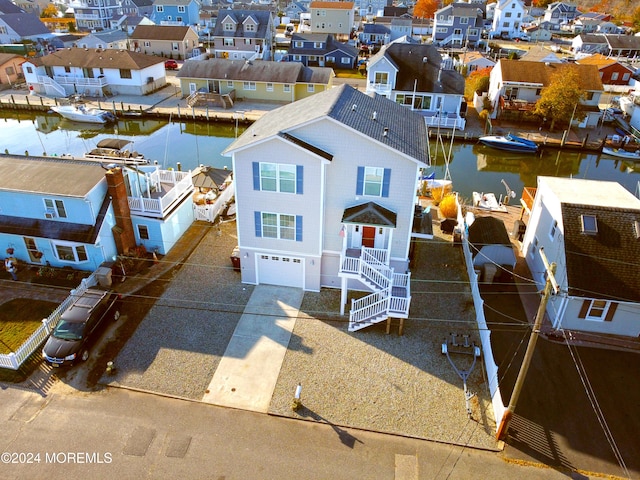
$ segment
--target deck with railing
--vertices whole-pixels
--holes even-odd
[[[184,172],[169,170],[157,170],[149,174],[149,187],[144,196],[128,197],[128,201],[131,212],[162,218],[172,206],[180,201],[187,196],[193,191],[193,184],[190,172]]]

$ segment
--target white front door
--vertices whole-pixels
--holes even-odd
[[[197,88],[195,83],[189,83],[189,90],[190,94],[192,94],[196,92]]]

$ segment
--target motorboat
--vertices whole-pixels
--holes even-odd
[[[99,124],[104,124],[116,121],[116,116],[112,113],[108,111],[96,108],[89,108],[82,104],[72,104],[68,105],[53,106],[52,110],[68,120],[79,122]]]
[[[605,155],[617,158],[621,158],[627,160],[640,161],[640,148],[634,151],[623,148],[607,147],[603,147],[602,154]]]
[[[107,138],[98,142],[95,148],[84,154],[84,159],[106,163],[141,165],[151,163],[143,155],[135,151],[131,151],[125,147],[133,143],[129,140],[112,138]]]
[[[490,147],[503,150],[515,152],[530,153],[535,153],[538,149],[538,145],[534,142],[525,138],[510,134],[502,136],[500,135],[493,135],[483,136],[478,139],[483,144]]]

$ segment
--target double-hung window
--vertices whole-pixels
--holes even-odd
[[[389,190],[391,169],[388,169],[380,167],[358,167],[357,178],[356,195],[364,195],[382,197],[389,197]]]
[[[281,239],[285,240],[302,241],[302,216],[296,215],[255,211],[255,232],[257,237]]]
[[[53,218],[57,217],[62,218],[67,218],[65,206],[63,201],[61,200],[45,198],[44,201],[45,207],[48,214],[47,218]]]
[[[280,164],[264,162],[253,162],[254,190],[269,191],[273,192],[302,194],[303,184],[303,167],[300,165],[284,164]]]

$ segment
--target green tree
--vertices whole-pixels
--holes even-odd
[[[537,102],[533,113],[547,120],[551,121],[550,130],[553,131],[556,123],[565,124],[569,124],[572,118],[575,120],[582,120],[585,115],[580,108],[580,103],[585,97],[585,91],[581,88],[579,75],[576,67],[572,65],[566,65],[559,71],[551,76],[549,84],[542,91],[540,98]]]

